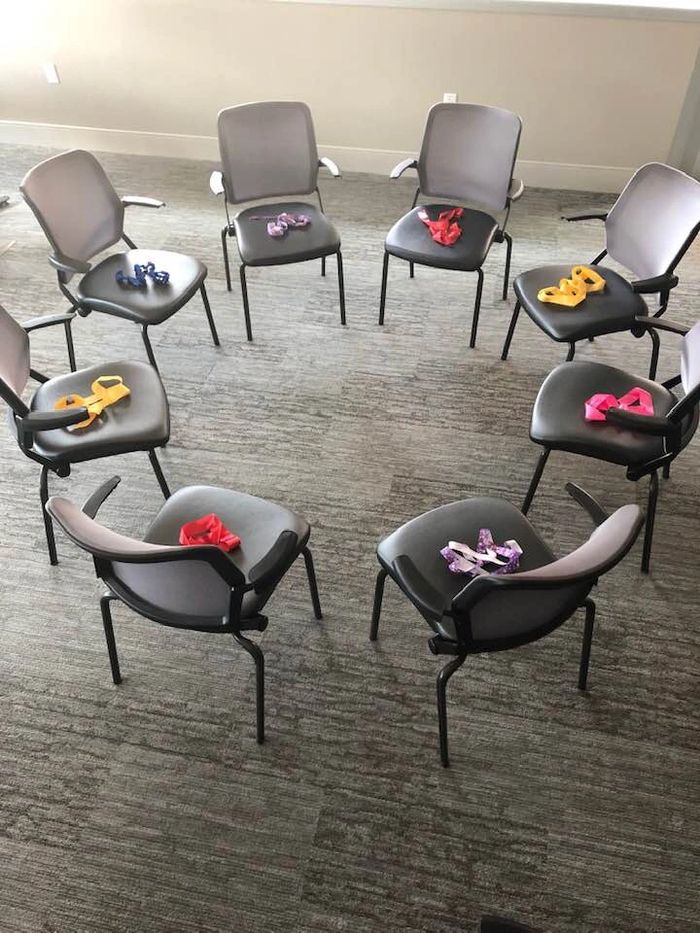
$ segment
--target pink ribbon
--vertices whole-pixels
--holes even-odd
[[[607,393],[599,393],[592,396],[584,403],[585,411],[585,421],[607,421],[604,411],[613,407],[639,415],[650,416],[654,414],[652,397],[648,391],[640,387],[635,387],[619,398]]]

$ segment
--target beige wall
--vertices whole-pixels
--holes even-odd
[[[397,153],[413,152],[419,140],[427,108],[446,91],[458,91],[460,98],[508,107],[520,113],[525,121],[521,152],[526,174],[568,172],[572,178],[598,173],[599,179],[623,179],[630,167],[668,154],[700,40],[700,23],[526,14],[271,3],[261,0],[0,0],[0,120],[170,134],[176,142],[132,134],[104,134],[107,148],[213,154],[212,141],[188,139],[215,135],[215,114],[222,106],[249,100],[280,97],[306,99],[314,113],[319,141],[357,167],[385,167]],[[83,142],[79,133],[13,126],[0,127],[0,140],[44,139],[53,132],[58,145]],[[57,87],[47,85],[40,70],[43,62],[56,62],[63,82]],[[87,139],[99,149],[99,135]]]

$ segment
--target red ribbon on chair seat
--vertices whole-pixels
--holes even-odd
[[[418,210],[418,217],[428,228],[433,240],[443,246],[451,246],[462,236],[462,228],[454,221],[463,215],[463,208],[458,207],[442,211],[439,215],[437,220],[431,220],[425,209]]]
[[[231,551],[238,547],[241,542],[239,537],[225,527],[221,519],[216,514],[212,513],[198,519],[188,522],[181,527],[179,535],[179,543],[184,546],[188,546],[212,544],[225,551]]]
[[[599,393],[592,396],[584,403],[585,411],[585,420],[592,421],[607,421],[604,412],[611,407],[618,408],[638,415],[649,416],[654,414],[652,397],[648,391],[640,387],[635,387],[619,398],[607,393]]]

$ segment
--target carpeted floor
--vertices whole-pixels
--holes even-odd
[[[219,249],[222,206],[208,192],[205,163],[105,155],[103,162],[120,192],[164,197],[166,211],[128,210],[128,231],[138,244],[190,251],[209,264],[208,287],[223,346],[213,348],[198,300],[152,334],[172,408],[172,440],[160,459],[173,488],[194,482],[224,485],[279,500],[309,518],[325,617],[313,619],[302,565],[293,569],[270,605],[270,626],[260,640],[267,659],[268,741],[256,746],[251,659],[228,639],[165,630],[118,607],[115,622],[125,682],[111,684],[91,561],[59,535],[60,566],[48,567],[38,502],[38,470],[6,435],[0,451],[0,873],[0,930],[51,933],[307,933],[463,933],[489,910],[529,921],[547,933],[652,933],[698,930],[698,662],[697,505],[700,494],[698,442],[686,449],[661,493],[651,577],[639,573],[640,545],[600,586],[589,696],[575,689],[582,616],[533,647],[469,660],[449,686],[452,768],[439,767],[433,681],[441,663],[427,652],[428,628],[395,589],[388,585],[379,642],[368,643],[377,540],[404,520],[443,502],[486,492],[521,502],[538,452],[528,439],[529,414],[538,386],[564,353],[523,318],[507,364],[498,359],[513,301],[500,301],[503,248],[495,246],[488,261],[478,348],[466,348],[476,277],[418,268],[413,282],[400,262],[391,265],[386,327],[376,327],[383,235],[412,199],[412,182],[357,175],[321,183],[326,207],[343,234],[349,326],[340,327],[334,264],[323,281],[317,264],[249,272],[254,343],[246,344],[239,291],[226,293]],[[16,241],[0,258],[0,302],[20,320],[63,309],[42,232],[15,192],[22,176],[47,150],[2,148],[0,190],[13,194],[10,206],[0,210],[0,244]],[[589,260],[601,248],[600,224],[562,224],[562,210],[610,204],[608,196],[532,190],[513,209],[513,274],[551,259]],[[563,491],[567,479],[582,483],[608,507],[646,500],[646,484],[629,484],[622,469],[553,454],[530,516],[560,552],[585,540],[590,523]],[[144,454],[81,466],[51,488],[81,499],[114,472],[123,482],[101,514],[105,523],[126,534],[143,532],[161,500]],[[144,356],[137,327],[94,314],[75,323],[78,363]],[[584,346],[579,354],[647,372],[650,344],[623,334]],[[689,324],[696,318],[700,285],[700,248],[685,258],[668,317]],[[61,332],[41,331],[32,337],[35,367],[55,375],[67,367]],[[677,371],[677,338],[666,334],[660,370],[663,379]]]

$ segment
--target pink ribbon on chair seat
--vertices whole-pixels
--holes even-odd
[[[605,411],[610,408],[618,408],[638,415],[649,416],[654,414],[652,395],[646,390],[640,387],[635,387],[619,398],[607,393],[599,393],[592,395],[584,404],[586,421],[606,421]]]

